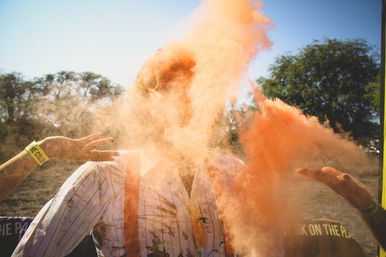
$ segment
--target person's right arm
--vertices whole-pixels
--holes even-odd
[[[43,207],[34,220],[21,240],[13,253],[12,257],[24,257],[28,256],[51,257],[60,257],[65,256],[70,253],[93,228],[99,221],[103,213],[113,194],[112,182],[109,174],[112,165],[108,163],[100,163],[88,162],[76,170],[62,186],[54,198]]]
[[[355,179],[349,175],[330,167],[325,167],[320,170],[300,169],[297,171],[301,174],[314,180],[321,182],[329,187],[348,201],[352,206],[360,211],[362,219],[364,220],[375,237],[378,241],[382,248],[386,250],[386,212],[373,198],[367,189]]]
[[[377,203],[374,203],[378,205],[378,210],[374,213],[363,213],[362,211],[362,219],[365,221],[372,232],[377,239],[379,243],[383,249],[386,249],[386,210],[381,206]]]

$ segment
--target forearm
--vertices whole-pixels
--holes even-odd
[[[102,134],[96,134],[77,139],[73,139],[61,136],[48,137],[36,143],[43,149],[31,148],[31,152],[33,152],[34,158],[28,153],[24,151],[2,165],[0,167],[0,200],[4,199],[10,192],[14,189],[38,166],[37,161],[40,165],[48,159],[71,159],[81,161],[93,160],[102,161],[109,161],[113,160],[113,156],[119,155],[117,151],[98,151],[93,148],[113,143],[113,138],[105,138],[99,139]]]
[[[375,237],[378,241],[381,247],[386,250],[386,210],[381,207],[383,206],[378,205],[378,209],[375,213],[371,214],[365,214],[361,213],[362,218],[366,223]]]
[[[17,155],[0,166],[0,200],[6,198],[8,194],[20,184],[34,169],[38,166],[34,159],[26,151],[22,151]]]

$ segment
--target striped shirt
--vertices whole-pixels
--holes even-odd
[[[97,247],[98,255],[108,257],[126,257],[124,226],[124,208],[127,172],[129,164],[124,154],[114,162],[88,162],[77,169],[62,186],[56,195],[41,209],[15,250],[12,256],[51,257],[59,257],[67,255],[80,243],[83,238],[91,232]],[[185,256],[225,256],[223,227],[217,212],[213,187],[206,169],[200,168],[196,170],[190,198],[176,169],[168,163],[159,163],[145,173],[141,175],[139,180],[137,218],[137,232],[140,256],[180,257]],[[237,170],[241,162],[235,158],[217,155],[215,165],[220,169],[232,173]]]

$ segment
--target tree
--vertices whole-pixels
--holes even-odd
[[[29,118],[33,108],[33,101],[42,93],[42,89],[37,84],[32,81],[26,81],[21,74],[17,73],[9,73],[7,74],[0,74],[0,121],[10,125],[16,124],[16,123],[27,120]]]
[[[376,78],[375,82],[370,83],[366,86],[367,88],[368,93],[366,96],[371,103],[375,111],[379,113],[380,112],[381,98],[380,94],[381,92],[380,88],[381,82],[381,74],[379,73]]]
[[[93,101],[107,97],[112,98],[116,96],[121,94],[122,88],[116,86],[111,83],[111,81],[101,75],[90,72],[84,72],[80,74],[80,82],[79,86],[80,86],[82,93],[84,97],[88,97],[92,101]]]
[[[42,77],[37,79],[36,82],[40,84],[44,90],[46,96],[52,96],[56,101],[63,97],[73,94],[73,89],[78,79],[75,73],[71,71],[61,71],[55,74],[48,74]]]
[[[351,134],[353,138],[364,143],[378,137],[379,124],[377,120],[379,113],[373,103],[375,91],[369,84],[375,82],[376,78],[379,73],[379,57],[373,53],[374,49],[364,40],[345,40],[327,39],[321,42],[316,41],[306,46],[294,55],[289,54],[278,57],[269,70],[270,74],[268,78],[260,78],[256,81],[263,87],[265,95],[273,98],[277,97],[289,104],[300,107],[308,115],[317,116],[321,122],[329,121],[330,126],[338,133],[341,129]]]
[[[103,99],[107,99],[111,100],[122,93],[122,88],[118,85],[113,84],[109,79],[101,75],[90,72],[77,73],[72,71],[61,71],[55,74],[48,74],[36,80],[36,81],[44,90],[46,98],[57,100],[68,98],[72,98],[81,99],[86,102],[92,102]]]

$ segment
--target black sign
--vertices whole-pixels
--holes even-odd
[[[5,257],[11,256],[12,253],[18,243],[32,221],[34,219],[30,217],[0,217],[0,256]]]
[[[31,223],[34,217],[0,217],[0,257],[10,257],[12,254],[18,243]],[[88,234],[83,240],[67,257],[85,257],[83,256],[92,257],[97,257],[97,255],[94,243],[92,237]]]

